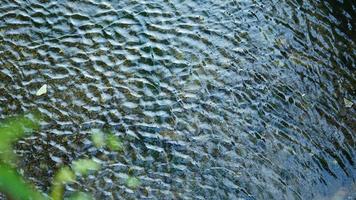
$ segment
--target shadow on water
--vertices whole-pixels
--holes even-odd
[[[208,199],[352,199],[355,192],[355,36],[355,5],[354,1],[289,0],[201,1],[183,0],[108,1],[104,0],[54,1],[1,0],[0,5],[0,119],[32,110],[39,110],[44,118],[40,133],[17,142],[16,153],[23,159],[19,164],[27,178],[43,190],[48,191],[52,177],[59,167],[85,157],[94,157],[105,166],[93,176],[85,177],[67,190],[68,195],[76,190],[89,192],[99,199]],[[92,148],[90,131],[97,128],[110,130],[124,141],[125,150],[121,153]],[[142,184],[135,192],[125,185],[123,180],[129,176],[138,177]],[[35,94],[44,83],[48,85],[47,92],[39,97]]]

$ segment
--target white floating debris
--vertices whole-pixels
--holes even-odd
[[[43,94],[47,93],[47,84],[45,84],[37,91],[36,95],[39,96],[43,95]]]
[[[345,98],[344,99],[344,103],[346,108],[351,108],[353,106],[353,102]]]

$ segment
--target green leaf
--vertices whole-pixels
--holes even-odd
[[[89,174],[88,173],[91,171],[96,171],[100,169],[100,164],[90,159],[82,159],[75,161],[72,163],[72,167],[76,174],[77,173],[83,175]]]
[[[21,115],[23,116],[18,116],[9,118],[5,120],[0,123],[0,152],[2,152],[0,155],[0,159],[3,161],[8,163],[13,161],[15,159],[15,155],[13,154],[12,147],[12,143],[24,136],[26,133],[30,133],[34,130],[39,128],[39,123],[37,117],[33,115],[28,115],[30,116]]]
[[[118,137],[113,134],[109,134],[107,138],[107,146],[113,151],[122,151],[123,149],[123,144]]]
[[[62,168],[58,171],[55,179],[57,179],[55,180],[64,184],[70,183],[75,181],[75,175],[73,171],[68,167],[64,167]]]
[[[36,96],[40,96],[46,93],[47,93],[47,84],[45,84],[36,92]]]
[[[135,177],[129,177],[126,182],[126,185],[131,188],[138,188],[136,187],[140,186],[141,182],[140,184],[140,180]]]
[[[28,115],[23,115],[9,118],[5,120],[0,123],[0,184],[0,192],[4,193],[10,199],[45,199],[43,195],[39,192],[34,189],[30,184],[26,183],[20,175],[16,173],[16,170],[10,167],[9,163],[14,163],[16,156],[13,152],[12,147],[12,143],[19,139],[27,133],[31,132],[35,129],[39,129],[39,120],[40,116],[35,114],[30,114]]]
[[[22,179],[20,175],[17,174],[15,170],[8,166],[8,165],[4,164],[0,165],[0,191],[2,192],[12,199],[29,199],[40,200],[45,199],[43,195],[39,192],[34,189],[27,183]]]
[[[68,167],[62,167],[56,174],[53,183],[52,182],[51,195],[53,200],[61,200],[63,199],[64,187],[65,184],[71,183],[75,181],[75,175],[73,171]]]

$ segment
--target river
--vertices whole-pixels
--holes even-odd
[[[0,0],[0,118],[37,110],[43,115],[40,132],[20,141],[15,148],[20,158],[19,165],[27,179],[43,190],[48,191],[53,175],[58,168],[80,158],[94,157],[104,165],[99,172],[79,180],[65,189],[67,195],[75,190],[88,191],[97,199],[326,199],[356,199],[355,138],[356,125],[355,96],[356,77],[355,73],[356,3],[351,0],[116,0],[55,0]],[[90,131],[94,128],[109,130],[124,139],[125,151],[120,153],[94,148],[90,140]],[[136,191],[126,187],[123,181],[128,174],[140,178],[141,185]],[[37,91],[43,84],[48,84],[48,93],[36,97]]]

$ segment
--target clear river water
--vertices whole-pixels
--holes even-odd
[[[16,143],[16,151],[19,156],[19,166],[28,180],[44,191],[48,191],[55,171],[79,158],[94,157],[102,163],[101,170],[87,177],[80,178],[77,183],[66,186],[66,196],[76,190],[87,191],[97,199],[278,199],[306,200],[313,199],[356,199],[356,147],[356,107],[353,103],[356,96],[355,58],[356,22],[356,2],[351,0],[55,0],[0,0],[0,119],[36,110],[43,115],[41,131]],[[90,131],[95,128],[109,130],[124,140],[125,150],[121,153],[94,148],[90,138]],[[124,181],[128,174],[139,178],[141,186],[135,190],[126,187]],[[48,84],[48,93],[36,97],[36,91],[44,84]]]

